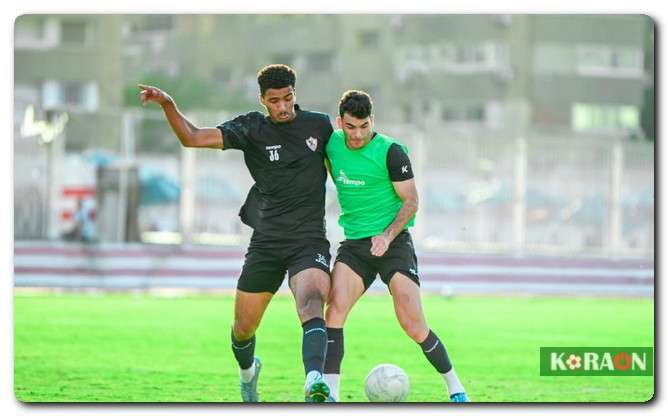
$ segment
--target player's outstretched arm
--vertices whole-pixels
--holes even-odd
[[[142,84],[138,84],[140,91],[140,99],[143,106],[150,102],[154,102],[160,105],[170,126],[184,147],[211,148],[223,149],[223,136],[221,131],[217,128],[199,128],[193,125],[178,109],[173,99],[165,92],[156,87]]]
[[[375,256],[382,256],[388,248],[390,244],[394,239],[405,227],[418,209],[418,195],[415,183],[415,178],[402,181],[393,181],[392,184],[396,193],[403,203],[391,224],[385,230],[381,235],[372,237],[372,242],[371,253]]]

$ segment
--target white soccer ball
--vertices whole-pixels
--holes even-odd
[[[372,369],[367,376],[365,382],[365,393],[370,402],[401,402],[405,400],[409,391],[409,379],[406,373],[398,366],[391,364],[380,364]]]

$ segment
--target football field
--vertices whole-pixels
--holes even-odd
[[[238,370],[230,348],[230,329],[233,307],[232,295],[197,295],[178,297],[162,297],[145,294],[57,294],[16,292],[14,300],[14,389],[17,400],[28,402],[239,402]],[[654,346],[654,302],[646,298],[448,297],[425,295],[423,301],[428,323],[445,343],[459,375],[473,402],[640,402],[650,400],[654,391],[654,376],[628,376],[541,377],[539,373],[539,347],[635,347]],[[341,381],[341,402],[366,402],[362,384],[369,369],[380,363],[396,363],[408,373],[411,385],[408,402],[442,402],[445,398],[443,381],[427,361],[418,346],[404,334],[395,319],[390,296],[370,295],[363,297],[351,314],[344,332],[346,342]],[[303,369],[301,361],[301,332],[291,296],[277,295],[269,306],[258,332],[256,352],[265,365],[258,385],[262,402],[303,402]]]

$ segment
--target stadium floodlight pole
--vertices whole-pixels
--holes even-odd
[[[38,134],[40,137],[40,144],[46,147],[47,161],[45,218],[46,220],[46,237],[51,240],[58,239],[59,235],[58,220],[59,218],[55,202],[59,195],[62,162],[66,138],[65,131],[65,127],[70,118],[66,112],[62,112],[58,113],[54,110],[46,110],[45,120],[37,122],[34,118],[34,109],[31,105],[27,109],[21,129],[22,135],[27,136]]]
[[[527,140],[523,137],[518,137],[515,144],[516,148],[514,168],[515,182],[513,215],[514,213],[513,224],[513,243],[516,254],[521,254],[524,249],[526,237],[526,185],[527,165],[528,161],[527,156]]]
[[[182,233],[181,243],[187,245],[191,244],[193,239],[193,227],[195,211],[195,196],[194,191],[195,169],[197,154],[193,148],[182,147],[180,155],[181,159],[180,170],[180,186],[181,184],[179,218],[181,235]]]
[[[613,143],[610,163],[609,220],[609,228],[608,251],[608,256],[616,257],[619,253],[621,244],[622,216],[621,202],[622,188],[622,183],[624,164],[623,144],[619,138]]]
[[[417,177],[424,178],[425,176],[425,165],[427,161],[427,149],[425,133],[423,130],[416,130],[414,135],[415,141],[414,159],[415,163],[414,171]],[[416,225],[414,229],[415,244],[422,247],[424,239],[424,213],[418,210],[416,214]],[[425,181],[416,182],[416,186],[419,195],[425,195]]]
[[[55,200],[58,196],[57,191],[58,187],[56,182],[59,180],[60,176],[57,171],[59,165],[54,162],[62,160],[62,153],[64,149],[65,137],[65,127],[70,118],[67,113],[63,112],[58,115],[52,110],[46,110],[46,115],[45,120],[35,120],[35,109],[32,105],[28,105],[25,110],[24,117],[21,125],[20,132],[21,136],[26,138],[28,137],[39,136],[39,143],[46,148],[47,161],[45,183],[46,200],[44,206],[43,216],[45,227],[42,231],[45,236],[50,239],[56,239],[58,236],[58,215],[55,209]],[[53,147],[55,142],[58,147]]]
[[[118,166],[119,170],[118,195],[117,225],[116,230],[117,234],[116,241],[121,242],[125,242],[129,239],[128,230],[128,220],[129,182],[129,171],[134,164],[135,158],[136,142],[135,138],[136,110],[128,110],[123,113],[122,119],[123,133],[121,140],[121,161]]]
[[[117,211],[116,242],[125,242],[127,234],[127,208],[128,176],[128,165],[127,161],[123,160],[118,163],[118,172],[119,176],[118,185],[118,196]]]

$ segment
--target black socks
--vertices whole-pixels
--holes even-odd
[[[324,364],[327,346],[327,333],[325,327],[325,321],[321,318],[312,318],[302,324],[303,332],[302,352],[305,374],[307,374],[311,371],[316,371],[323,373]]]
[[[419,344],[423,352],[429,361],[436,369],[439,373],[444,374],[448,372],[453,368],[446,350],[443,344],[437,336],[437,335],[430,330],[428,336],[423,342]]]

